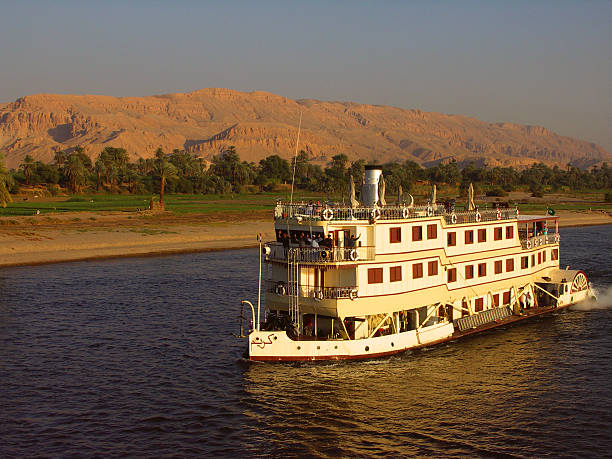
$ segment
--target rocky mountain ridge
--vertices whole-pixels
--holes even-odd
[[[0,147],[9,167],[16,167],[27,153],[40,161],[51,162],[56,150],[70,150],[79,145],[94,159],[106,146],[124,147],[133,159],[151,157],[159,146],[168,152],[181,149],[209,159],[233,144],[243,160],[256,161],[273,153],[288,159],[294,155],[300,112],[303,117],[299,148],[309,152],[313,161],[324,163],[339,153],[345,153],[352,160],[359,158],[379,162],[412,160],[425,165],[454,159],[460,162],[473,161],[483,164],[521,167],[539,161],[564,167],[569,163],[585,168],[604,161],[612,161],[612,155],[596,144],[559,135],[539,126],[527,126],[509,123],[487,123],[470,117],[347,102],[294,100],[266,92],[242,92],[226,89],[212,88],[192,92],[142,97],[37,94],[23,97],[14,102],[0,105]]]

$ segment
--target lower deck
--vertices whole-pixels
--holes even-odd
[[[402,335],[406,335],[411,332],[406,332],[356,341],[360,344],[360,349],[353,352],[341,344],[348,340],[319,340],[304,336],[288,339],[285,332],[255,332],[251,334],[248,353],[248,359],[255,361],[303,361],[326,360],[343,360],[375,358],[388,356],[411,350],[434,346],[442,343],[454,341],[492,329],[510,325],[568,308],[572,304],[566,304],[558,307],[536,307],[526,310],[518,315],[512,315],[462,331],[451,328],[453,324],[447,323],[446,327],[438,325],[432,330],[425,330],[431,334],[420,342],[421,335],[409,345],[402,342]],[[269,350],[279,338],[282,344],[283,338],[292,342],[295,350],[287,352],[257,352],[263,350]],[[328,352],[320,352],[322,347],[326,347]],[[285,336],[276,336],[280,333]]]
[[[330,317],[314,318],[314,333],[311,314],[302,315],[302,327],[298,328],[288,315],[273,316],[277,322],[267,322],[262,329],[252,332],[249,336],[248,359],[255,360],[283,361],[361,359],[391,355],[410,349],[416,349],[458,339],[494,328],[507,325],[560,310],[593,296],[588,284],[579,291],[570,290],[563,284],[555,284],[560,295],[554,299],[547,286],[526,285],[518,295],[508,304],[493,307],[477,313],[473,311],[454,319],[448,312],[451,305],[438,303],[424,309],[402,310],[383,315],[344,318]]]

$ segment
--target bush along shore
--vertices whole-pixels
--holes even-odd
[[[276,155],[269,156],[256,163],[242,161],[234,147],[230,147],[209,161],[179,150],[167,153],[158,148],[154,158],[131,160],[126,150],[121,148],[106,147],[93,162],[82,148],[76,147],[70,152],[56,151],[52,163],[46,164],[27,156],[16,170],[7,170],[0,156],[0,205],[5,206],[25,190],[35,190],[34,195],[56,196],[66,194],[84,194],[99,193],[134,196],[134,208],[148,207],[141,196],[156,194],[163,209],[165,194],[233,196],[245,193],[278,192],[284,190],[283,186],[293,181],[296,189],[303,193],[313,193],[325,198],[337,198],[346,194],[349,180],[360,182],[365,164],[364,160],[349,161],[345,154],[336,155],[324,166],[314,163],[307,152],[301,150],[294,160],[288,161]],[[502,200],[510,193],[518,190],[527,192],[534,197],[542,197],[551,193],[592,193],[590,200],[612,202],[612,170],[605,164],[585,171],[569,165],[563,169],[539,164],[520,170],[509,167],[478,167],[474,163],[462,164],[451,162],[424,168],[411,160],[400,163],[382,164],[388,196],[397,194],[400,189],[417,195],[431,184],[436,184],[442,193],[446,190],[449,197],[460,195],[473,182],[477,193]]]

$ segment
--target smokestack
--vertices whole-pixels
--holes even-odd
[[[378,204],[379,200],[378,190],[380,178],[382,175],[382,170],[381,166],[373,165],[365,165],[365,179],[361,189],[360,202],[367,207],[372,207]]]

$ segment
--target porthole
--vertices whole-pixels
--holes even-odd
[[[336,344],[335,349],[338,349],[338,346]]]
[[[317,346],[317,349],[320,350],[320,346]]]
[[[277,340],[278,339],[277,336],[274,336],[274,340]]]
[[[394,347],[394,343],[392,341],[391,343],[391,347]]]
[[[369,346],[365,346],[365,350],[366,352],[369,351]]]
[[[300,350],[302,348],[299,346],[297,346],[297,350]]]

